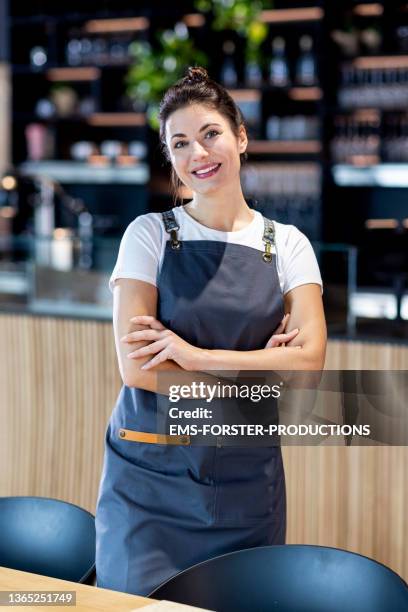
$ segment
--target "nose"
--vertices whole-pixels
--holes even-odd
[[[208,156],[208,152],[205,147],[201,145],[199,141],[194,141],[192,144],[192,157],[193,161],[201,160],[207,157]]]

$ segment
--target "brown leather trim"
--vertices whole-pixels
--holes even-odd
[[[137,442],[141,442],[155,444],[190,445],[190,436],[157,434],[142,432],[121,428],[119,431],[119,437],[125,440]]]

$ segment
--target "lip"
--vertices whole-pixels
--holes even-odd
[[[196,178],[201,179],[209,178],[217,173],[221,166],[221,163],[213,163],[211,164],[207,164],[203,166],[192,171],[192,173]],[[205,170],[208,168],[213,168],[213,170],[212,170],[207,173],[197,174],[197,170]]]

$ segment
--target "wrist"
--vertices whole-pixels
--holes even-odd
[[[213,362],[213,358],[212,357],[213,351],[206,349],[198,349],[197,358],[195,359],[194,370],[197,371],[202,371],[206,369],[210,369]]]

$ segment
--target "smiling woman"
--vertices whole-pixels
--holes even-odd
[[[208,372],[215,370],[318,370],[323,368],[326,340],[320,272],[309,240],[296,228],[266,218],[248,206],[240,184],[240,170],[248,142],[242,114],[226,90],[210,79],[203,68],[189,68],[187,76],[168,90],[160,107],[160,134],[164,153],[171,164],[174,187],[184,184],[194,192],[191,202],[166,212],[142,215],[128,225],[109,284],[114,294],[114,329],[119,368],[124,383],[107,428],[104,465],[96,512],[97,547],[96,562],[98,586],[145,595],[178,571],[215,556],[243,548],[284,543],[286,526],[285,482],[280,447],[233,447],[218,439],[216,447],[191,445],[184,439],[157,434],[158,370]],[[271,413],[275,408],[275,398],[267,399]]]
[[[166,123],[166,140],[169,144],[168,153],[174,171],[180,181],[194,192],[196,187],[202,195],[217,192],[222,188],[231,190],[239,175],[240,169],[240,160],[237,154],[237,139],[238,138],[238,152],[244,152],[247,145],[246,133],[243,124],[237,131],[237,137],[231,129],[228,119],[220,115],[219,111],[209,109],[200,104],[192,104],[186,108],[175,111],[170,115]],[[179,132],[180,126],[188,127],[188,134]]]
[[[166,92],[160,108],[160,136],[164,155],[171,164],[171,176],[175,197],[177,197],[178,189],[183,184],[194,190],[193,178],[200,179],[200,170],[204,170],[209,166],[227,164],[231,173],[235,169],[235,184],[239,175],[240,167],[247,157],[246,149],[248,142],[242,113],[226,90],[217,83],[209,79],[206,72],[202,67],[190,68],[188,79],[190,83],[189,90],[180,82]],[[202,178],[211,178],[212,174]],[[195,131],[191,132],[193,126]]]

